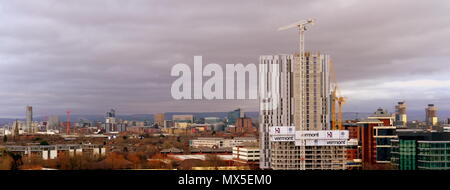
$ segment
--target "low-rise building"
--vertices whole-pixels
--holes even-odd
[[[183,123],[194,123],[194,116],[192,115],[173,115],[172,118],[173,122],[178,123],[176,122]]]
[[[233,160],[236,166],[248,166],[250,170],[251,169],[259,169],[260,151],[260,147],[256,147],[234,146],[232,150]]]
[[[196,148],[200,147],[219,148],[230,148],[236,146],[241,146],[247,143],[247,144],[252,143],[257,143],[257,139],[253,137],[237,137],[230,139],[215,137],[199,137],[199,138],[191,140],[190,141],[190,146]]]
[[[260,156],[260,151],[259,147],[246,147],[236,146],[232,148],[233,152],[233,159],[243,161],[248,163],[249,162],[259,162]]]
[[[8,152],[10,152],[24,156],[31,157],[33,156],[40,157],[44,160],[52,159],[56,158],[62,154],[68,154],[69,156],[80,155],[102,156],[106,155],[106,150],[102,145],[88,144],[59,144],[57,145],[30,145],[26,146],[8,145],[3,148]]]

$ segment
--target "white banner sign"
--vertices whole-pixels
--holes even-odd
[[[293,126],[274,126],[269,128],[269,135],[295,135],[295,127]]]
[[[295,140],[294,135],[273,135],[275,136],[271,136],[270,139],[273,142],[294,142]]]
[[[296,140],[295,143],[296,146],[301,146],[301,141],[304,141],[305,144],[303,145],[308,146],[344,146],[348,145],[348,140],[343,140],[345,139],[339,140],[333,140],[315,139],[311,139],[307,140]]]
[[[304,139],[308,140],[308,139],[312,140],[317,139],[349,139],[349,134],[348,130],[323,130],[319,131],[296,131],[295,136],[296,139],[301,140],[299,139]]]

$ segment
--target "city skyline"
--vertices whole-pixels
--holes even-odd
[[[435,104],[439,110],[450,110],[450,70],[446,65],[450,60],[450,38],[450,17],[447,13],[450,3],[443,1],[438,2],[404,1],[389,2],[369,1],[291,1],[284,4],[269,2],[223,2],[211,4],[207,1],[198,1],[198,3],[137,1],[70,1],[63,4],[56,1],[13,1],[0,4],[0,89],[0,117],[25,116],[25,105],[32,105],[40,115],[62,115],[68,108],[77,113],[103,113],[113,107],[125,114],[189,111],[205,112],[212,111],[227,111],[240,107],[247,111],[258,111],[258,100],[246,100],[174,101],[170,95],[170,85],[176,79],[170,76],[170,67],[181,62],[192,66],[194,55],[203,55],[205,63],[232,64],[244,64],[257,63],[259,55],[278,53],[292,54],[296,49],[296,31],[276,32],[276,28],[301,18],[315,17],[319,22],[307,35],[306,51],[330,54],[341,91],[347,100],[343,110],[349,112],[372,112],[380,106],[393,112],[396,103],[405,99],[409,110],[424,110],[427,104]],[[277,14],[285,11],[292,14]],[[290,11],[301,9],[305,12]]]

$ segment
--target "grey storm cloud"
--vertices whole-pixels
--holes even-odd
[[[178,63],[192,64],[194,55],[202,55],[205,63],[231,64],[240,63],[257,63],[259,55],[297,52],[297,34],[295,30],[278,32],[277,27],[302,19],[315,18],[318,22],[306,34],[306,50],[331,54],[337,78],[343,95],[347,97],[346,111],[371,111],[379,106],[392,107],[396,99],[404,99],[418,109],[427,102],[436,102],[439,107],[450,110],[449,100],[450,77],[450,2],[445,0],[426,1],[414,0],[385,1],[329,0],[299,1],[233,1],[193,1],[109,0],[41,0],[37,1],[21,0],[12,1],[0,0],[0,117],[23,116],[26,105],[33,105],[38,115],[61,114],[68,108],[77,113],[102,113],[111,108],[115,108],[121,113],[150,113],[170,111],[224,111],[239,107],[252,111],[259,109],[257,100],[239,101],[176,101],[171,98],[170,87],[175,78],[170,76],[171,67]],[[441,83],[425,88],[420,87],[437,81]],[[397,88],[404,85],[409,88]]]

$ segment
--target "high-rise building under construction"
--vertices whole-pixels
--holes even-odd
[[[437,109],[437,107],[433,104],[428,104],[428,106],[425,110],[426,117],[425,119],[427,124],[429,125],[433,125],[433,126],[437,124],[438,124]]]
[[[295,132],[302,131],[322,131],[331,129],[330,123],[331,93],[330,84],[329,55],[306,53],[304,62],[302,65],[298,55],[272,55],[260,57],[260,144],[261,151],[260,164],[260,168],[265,169],[287,170],[310,169],[345,169],[345,146],[337,146],[324,144],[318,145],[305,145],[303,150],[293,138],[278,141],[271,136],[271,127],[278,126],[296,126],[288,130]],[[315,140],[316,143],[321,141]]]
[[[395,107],[395,125],[400,126],[406,126],[407,122],[406,105],[407,104],[403,101],[399,102],[398,103]]]

